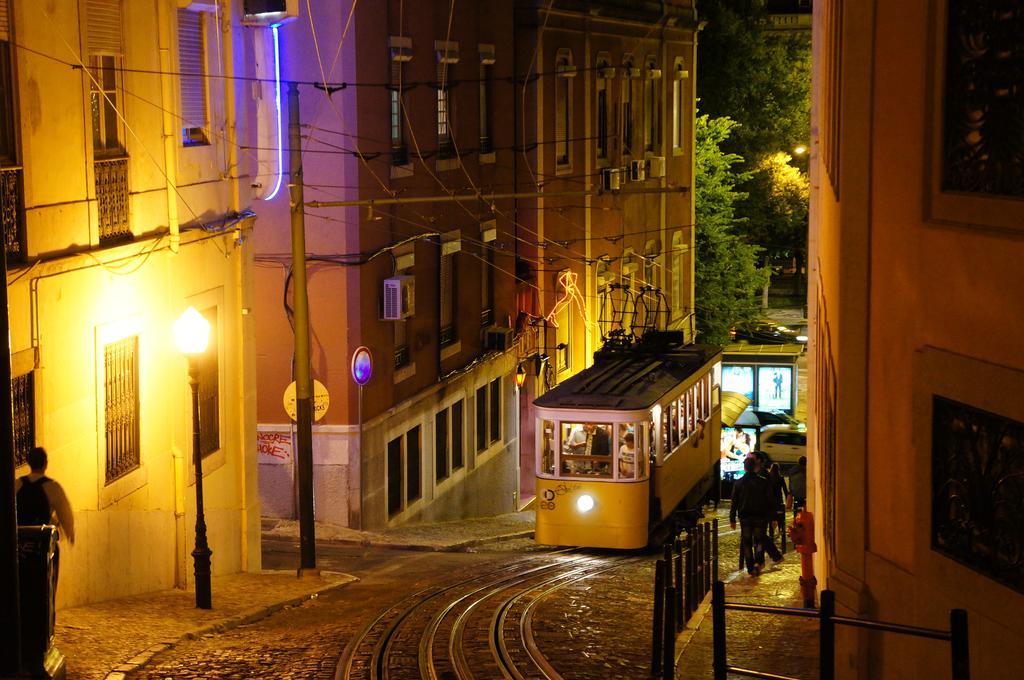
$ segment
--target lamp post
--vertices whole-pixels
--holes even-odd
[[[211,551],[207,543],[206,526],[204,514],[202,461],[200,437],[199,387],[199,373],[198,358],[206,349],[209,336],[210,326],[206,319],[193,307],[189,307],[178,319],[173,327],[178,349],[187,357],[189,364],[189,382],[192,399],[192,448],[195,477],[196,509],[195,546],[192,554],[194,561],[196,608],[212,609],[211,583]]]

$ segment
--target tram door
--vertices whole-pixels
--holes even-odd
[[[518,495],[518,510],[525,507],[534,499],[536,492],[536,471],[535,467],[536,455],[536,418],[533,405],[536,378],[528,375],[518,393],[519,442]]]

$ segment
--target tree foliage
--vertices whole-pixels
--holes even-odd
[[[695,180],[696,244],[695,291],[697,302],[697,327],[700,341],[714,344],[727,343],[731,327],[754,320],[759,311],[757,292],[767,283],[769,271],[756,267],[760,249],[747,243],[736,234],[736,205],[747,196],[736,187],[747,176],[733,167],[741,162],[741,156],[723,151],[722,147],[738,124],[728,118],[712,118],[704,113],[696,119]]]
[[[700,4],[701,18],[707,21],[699,42],[697,87],[701,110],[713,118],[728,116],[740,124],[723,144],[724,151],[742,156],[740,190],[747,195],[736,205],[737,231],[746,241],[763,247],[765,263],[774,257],[793,256],[800,261],[806,248],[809,187],[804,157],[794,161],[786,152],[809,143],[811,52],[810,33],[770,31],[764,0],[718,0]]]
[[[714,117],[729,116],[742,125],[726,143],[725,150],[740,154],[751,166],[761,158],[809,142],[811,66],[810,33],[769,31],[763,0],[717,0],[700,4],[700,15],[707,23],[698,45],[698,72],[697,87],[702,111]]]

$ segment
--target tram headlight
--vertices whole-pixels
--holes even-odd
[[[582,494],[577,498],[576,503],[577,510],[582,513],[586,513],[593,509],[595,503],[593,497],[588,494]]]

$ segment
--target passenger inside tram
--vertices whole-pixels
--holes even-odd
[[[568,430],[568,435],[563,439],[562,456],[562,474],[578,474],[611,477],[611,440],[608,426],[594,423],[563,424],[563,431]],[[609,460],[600,460],[605,457]]]
[[[635,434],[631,431],[627,431],[622,438],[619,451],[619,478],[634,479],[636,468],[635,447]]]

